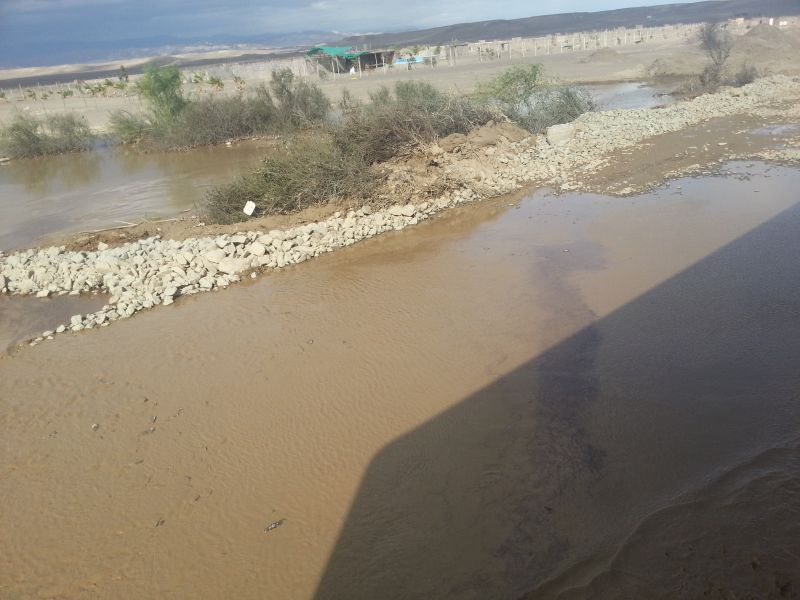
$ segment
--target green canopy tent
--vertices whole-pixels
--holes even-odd
[[[360,60],[362,56],[373,54],[367,51],[355,51],[350,47],[328,46],[319,46],[309,50],[306,54],[307,57],[313,58],[318,65],[321,65],[329,71],[335,73],[347,73],[354,65],[360,72],[362,67]]]

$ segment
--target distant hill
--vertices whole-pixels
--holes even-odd
[[[494,20],[459,24],[406,32],[362,35],[347,37],[336,43],[343,45],[374,47],[405,46],[417,44],[429,45],[522,37],[534,37],[560,33],[610,29],[619,27],[652,26],[725,20],[738,17],[774,17],[800,14],[800,0],[712,0],[702,2],[641,7],[595,12],[571,13],[539,16],[509,20]]]

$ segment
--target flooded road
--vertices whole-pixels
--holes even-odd
[[[74,232],[116,226],[147,217],[172,216],[186,209],[194,209],[209,186],[231,180],[241,171],[256,165],[263,154],[264,142],[248,141],[229,147],[223,145],[182,152],[144,154],[135,150],[115,148],[92,152],[13,161],[0,168],[0,250],[28,247],[36,244],[39,236]]]
[[[0,596],[55,598],[457,598],[640,597],[701,596],[710,581],[721,594],[797,588],[799,500],[797,447],[800,422],[800,294],[798,169],[733,164],[730,176],[680,181],[646,195],[627,198],[539,193],[510,207],[508,198],[459,208],[409,230],[389,234],[213,295],[194,296],[103,329],[75,334],[0,359],[0,483],[4,500],[0,518]]]

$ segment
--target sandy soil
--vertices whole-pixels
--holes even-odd
[[[647,80],[655,76],[664,79],[679,79],[700,72],[707,60],[696,45],[688,45],[678,40],[657,42],[621,47],[612,51],[597,52],[593,50],[578,51],[527,58],[523,61],[515,59],[513,64],[542,63],[553,77],[567,82],[588,83]],[[506,59],[479,62],[477,57],[459,59],[457,66],[417,67],[410,71],[393,69],[385,73],[381,70],[366,74],[360,79],[342,75],[336,80],[329,78],[319,83],[332,100],[337,101],[345,89],[357,98],[367,98],[370,91],[382,86],[410,79],[426,81],[442,89],[466,93],[473,91],[478,83],[495,75],[509,67],[513,63]],[[0,101],[0,123],[7,121],[17,110],[31,114],[42,115],[52,112],[75,112],[85,116],[92,127],[99,131],[105,130],[110,113],[116,110],[140,110],[142,104],[133,94],[107,97],[75,97],[64,99],[55,96],[43,101]],[[796,30],[775,31],[739,38],[739,46],[731,58],[731,66],[735,69],[745,60],[771,73],[800,74],[800,66],[795,57],[800,50],[800,31]],[[252,88],[265,81],[252,78],[247,85]],[[229,81],[224,93],[234,93],[235,86]],[[188,88],[188,94],[201,93]]]

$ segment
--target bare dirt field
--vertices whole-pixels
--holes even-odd
[[[394,68],[385,72],[381,69],[358,76],[340,75],[335,80],[330,76],[324,80],[313,78],[333,101],[337,101],[346,89],[356,98],[365,99],[372,90],[384,85],[392,86],[396,81],[419,80],[453,92],[468,93],[473,92],[478,83],[493,77],[513,64],[542,63],[549,75],[564,82],[577,83],[591,83],[651,80],[655,78],[674,82],[700,72],[707,61],[697,43],[688,44],[681,40],[666,40],[610,49],[575,51],[510,60],[506,58],[480,61],[477,56],[458,59],[456,66],[444,64],[435,67],[417,66],[410,70]],[[773,28],[755,30],[740,37],[730,62],[733,71],[746,61],[769,73],[800,74],[797,57],[800,53],[800,29],[780,30]],[[74,112],[85,116],[94,129],[102,131],[106,128],[110,112],[121,110],[140,111],[143,105],[137,95],[120,93],[117,97],[71,97],[63,99],[54,95],[44,101],[0,101],[0,123],[5,122],[18,111],[39,115],[56,112]],[[268,72],[261,78],[250,78],[246,86],[251,89],[268,80]],[[215,93],[207,90],[201,91],[188,85],[187,94]],[[233,82],[228,81],[223,93],[235,93]],[[43,68],[39,71],[44,75],[52,70]]]

